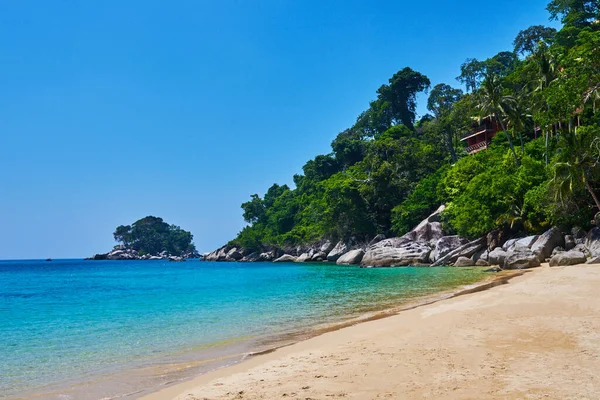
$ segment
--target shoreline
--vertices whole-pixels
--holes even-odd
[[[175,352],[139,363],[135,360],[131,360],[132,367],[98,369],[84,375],[51,382],[33,389],[16,392],[8,398],[38,398],[56,399],[60,398],[113,399],[131,399],[150,394],[167,387],[172,387],[189,381],[198,376],[247,362],[263,354],[268,354],[314,337],[368,321],[381,319],[405,310],[445,299],[498,280],[499,275],[512,274],[512,272],[485,274],[482,267],[461,268],[464,272],[439,271],[432,273],[451,276],[472,276],[472,278],[456,279],[452,285],[441,284],[446,278],[441,279],[438,283],[431,281],[432,287],[428,283],[405,297],[395,292],[380,291],[375,297],[367,298],[367,303],[351,301],[339,312],[335,312],[324,318],[315,318],[308,321],[289,321],[285,329],[233,341],[225,346],[207,346]],[[388,275],[389,271],[361,270],[357,267],[352,269],[360,272],[361,282],[364,274],[370,275],[377,272],[376,276],[397,276],[396,274]],[[422,269],[415,269],[406,276],[421,276]],[[341,271],[350,271],[349,267],[337,267]],[[185,329],[185,324],[178,324],[180,329]],[[152,350],[151,346],[146,346],[146,350]]]
[[[600,329],[600,320],[592,317],[600,311],[600,300],[596,301],[593,294],[600,280],[600,265],[584,265],[550,268],[545,264],[540,268],[500,277],[445,299],[323,333],[303,341],[256,355],[234,365],[210,372],[141,397],[142,400],[177,399],[274,398],[284,396],[303,398],[333,398],[328,396],[354,398],[396,397],[409,398],[499,398],[524,398],[527,393],[536,393],[543,397],[590,396],[589,387],[600,384],[593,371],[600,367],[600,350],[592,339]],[[547,366],[561,365],[566,362],[568,367],[548,370]],[[573,351],[576,341],[581,348],[581,352]],[[580,305],[582,297],[587,299],[586,308]]]
[[[159,388],[138,398],[142,400],[158,400],[167,398],[180,389],[184,391],[194,382],[199,381],[203,382],[214,374],[218,375],[231,369],[242,368],[247,365],[253,364],[263,356],[271,355],[283,350],[329,333],[334,333],[342,330],[374,321],[382,320],[399,315],[404,312],[417,309],[465,295],[486,291],[495,287],[507,284],[513,279],[528,274],[531,270],[516,270],[494,273],[473,284],[461,286],[433,294],[419,297],[394,306],[368,312],[338,322],[317,324],[304,330],[277,334],[277,338],[265,337],[267,349],[254,351],[240,355],[232,363],[209,370],[195,376],[162,384],[163,388]],[[284,340],[284,336],[290,338]]]

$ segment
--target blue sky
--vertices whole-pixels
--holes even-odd
[[[434,84],[443,82],[455,85],[460,65],[467,57],[486,58],[509,48],[518,31],[534,24],[547,24],[546,0],[458,1],[283,1],[58,1],[49,2],[24,0],[0,4],[0,189],[0,259],[84,257],[113,248],[112,232],[117,225],[130,223],[147,215],[156,215],[193,233],[199,251],[210,251],[232,238],[244,226],[239,205],[253,193],[262,194],[273,182],[292,184],[292,177],[313,156],[330,152],[330,143],[339,132],[350,126],[375,96],[375,90],[405,65],[427,75]],[[418,111],[425,113],[423,100]]]

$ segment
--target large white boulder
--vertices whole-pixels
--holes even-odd
[[[509,251],[506,256],[503,267],[505,269],[513,270],[514,269],[525,269],[539,267],[541,264],[537,254],[530,250],[525,248],[520,248],[515,251]]]
[[[582,264],[586,263],[587,259],[584,253],[574,250],[562,252],[555,255],[551,257],[549,264],[551,267],[560,266],[566,266],[573,265]]]
[[[364,250],[360,249],[355,249],[357,250],[351,250],[343,255],[338,259],[336,263],[339,265],[360,265],[365,253]]]
[[[430,261],[435,262],[442,257],[457,249],[465,244],[469,243],[469,240],[459,236],[453,235],[455,236],[445,236],[437,240],[433,249],[430,255]]]
[[[554,248],[559,247],[565,247],[564,236],[558,228],[553,227],[540,236],[531,247],[531,250],[537,255],[540,262],[544,261],[552,255]]]
[[[286,254],[278,258],[273,261],[274,263],[289,262],[296,262],[297,257]]]
[[[348,244],[341,241],[336,244],[336,245],[329,253],[327,256],[327,260],[331,262],[335,262],[344,254],[349,251],[349,246]]]
[[[398,266],[404,266],[427,263],[432,248],[427,244],[413,241],[406,238],[390,238],[382,241],[368,248],[362,260],[361,265],[375,267]]]

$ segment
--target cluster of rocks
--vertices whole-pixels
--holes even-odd
[[[157,254],[148,254],[140,255],[139,252],[133,249],[121,245],[115,247],[113,250],[107,253],[100,253],[84,260],[159,260],[164,260],[176,262],[184,261],[189,258],[200,258],[201,256],[195,252],[192,252],[181,255],[170,255],[167,251],[163,251]]]
[[[347,243],[341,242],[336,244],[326,240],[309,246],[299,246],[291,248],[282,249],[272,248],[262,252],[252,252],[245,249],[239,249],[234,246],[224,246],[203,256],[205,261],[228,261],[251,262],[263,261],[282,262],[311,262],[336,261],[343,255],[353,250],[352,241]]]
[[[380,234],[368,243],[361,243],[355,240],[341,241],[335,244],[329,241],[324,241],[311,246],[285,249],[270,249],[264,252],[251,252],[231,246],[225,246],[205,256],[206,261],[236,261],[245,262],[262,261],[285,262],[318,262],[323,261],[334,262],[339,265],[359,265],[366,268],[377,267],[416,266],[454,266],[458,267],[495,265],[505,269],[521,269],[538,267],[544,262],[549,262],[550,266],[562,266],[586,263],[600,263],[600,228],[594,228],[588,234],[580,229],[575,229],[565,236],[558,228],[552,228],[541,235],[507,239],[504,230],[494,230],[487,235],[475,240],[470,240],[454,235],[445,235],[439,218],[445,207],[441,205],[439,209],[402,237],[387,238]]]

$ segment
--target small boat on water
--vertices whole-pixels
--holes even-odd
[[[53,261],[52,260],[51,258],[48,258],[44,261],[49,262]]]

